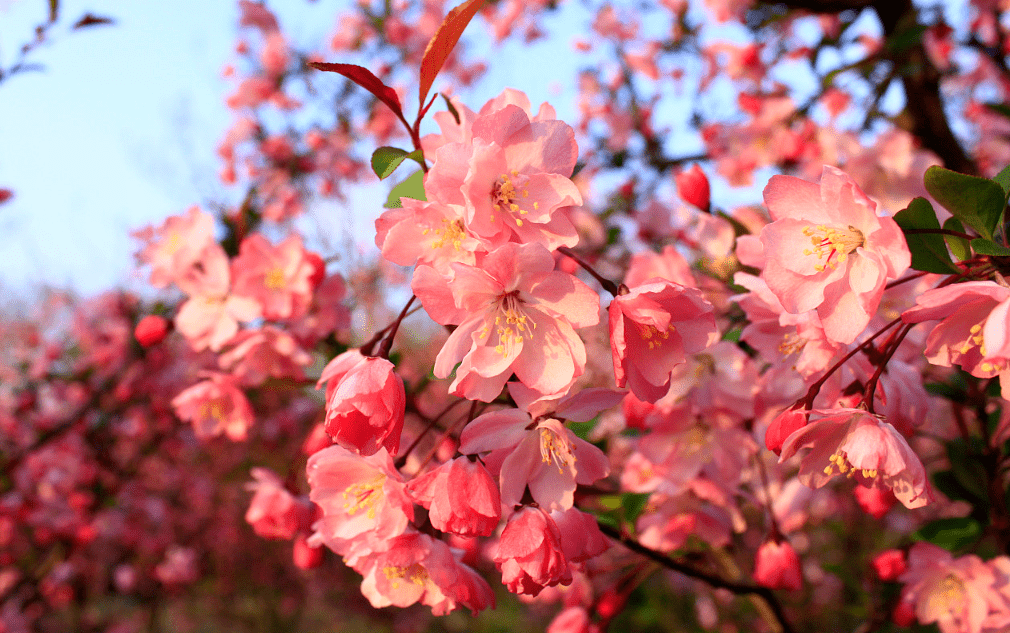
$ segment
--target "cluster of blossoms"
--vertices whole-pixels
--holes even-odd
[[[0,358],[0,415],[7,476],[0,483],[0,629],[22,630],[47,606],[87,604],[87,586],[111,586],[132,600],[156,602],[156,587],[177,592],[213,569],[237,569],[227,550],[254,551],[236,533],[280,541],[293,578],[335,585],[343,570],[330,551],[361,576],[360,593],[371,607],[427,605],[435,615],[494,606],[488,571],[525,602],[561,604],[549,632],[603,632],[656,569],[640,555],[671,570],[669,583],[694,592],[693,616],[701,629],[740,628],[730,594],[759,594],[768,628],[786,630],[803,603],[810,629],[834,627],[840,598],[876,581],[832,559],[838,522],[855,526],[843,547],[892,548],[873,561],[880,582],[898,582],[873,607],[872,621],[937,623],[944,633],[1001,631],[1010,623],[1005,496],[1010,412],[1003,399],[1010,391],[1006,230],[979,209],[966,209],[921,175],[940,159],[904,130],[889,129],[872,140],[836,128],[852,99],[839,87],[800,107],[772,68],[844,41],[868,59],[905,54],[874,36],[855,38],[840,16],[788,17],[793,37],[816,31],[820,42],[772,60],[791,42],[706,43],[689,2],[669,1],[648,10],[670,22],[665,36],[606,1],[593,9],[594,42],[575,42],[580,53],[613,46],[618,63],[581,74],[576,128],[509,88],[475,112],[454,96],[433,117],[439,131],[421,136],[425,91],[415,126],[402,117],[395,67],[336,71],[378,97],[365,102],[347,83],[335,100],[335,121],[301,123],[301,99],[323,84],[314,56],[295,53],[264,3],[239,1],[245,37],[237,49],[254,66],[227,100],[237,118],[220,146],[223,182],[248,185],[243,202],[224,214],[222,235],[213,216],[196,207],[136,233],[152,286],[181,293],[143,318],[136,299],[109,297],[73,310],[71,343],[53,344],[45,332],[18,330]],[[399,186],[376,224],[375,243],[385,260],[370,270],[336,269],[295,223],[314,185],[324,197],[369,177],[358,141],[384,145],[411,138],[424,193]],[[408,11],[401,2],[361,3],[341,18],[330,47],[344,57],[380,49],[432,79],[431,50],[447,54],[439,69],[465,86],[484,68],[430,42],[447,35],[439,1]],[[703,58],[700,92],[735,87],[740,117],[732,123],[699,119],[703,161],[666,157],[660,106],[686,80],[672,56],[697,44]],[[542,36],[537,17],[556,3],[507,1],[481,9],[495,39]],[[763,166],[784,170],[763,188],[763,206],[722,210],[705,171],[735,185],[752,184]],[[936,68],[951,68],[950,37],[940,23],[927,27],[922,51]],[[1010,160],[1001,132],[976,147],[977,164],[988,174]],[[984,18],[997,9],[975,2],[977,42],[993,49],[1006,22]],[[953,190],[989,188],[965,199],[1003,201],[1001,178],[959,180]],[[708,0],[706,9],[720,21],[743,21],[752,2]],[[412,297],[397,317],[386,303],[389,287],[404,277],[408,268]],[[973,90],[1001,76],[985,59],[959,85]],[[970,113],[983,129],[1006,130],[977,103]],[[246,486],[218,509],[215,482]],[[769,589],[804,593],[785,609]],[[371,165],[383,179],[382,156],[408,152],[384,146]],[[916,214],[936,202],[955,217]],[[413,317],[416,301],[434,324]],[[480,7],[467,1],[452,18]]]

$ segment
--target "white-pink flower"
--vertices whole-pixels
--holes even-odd
[[[860,335],[876,311],[887,280],[899,277],[910,264],[910,254],[901,231],[894,219],[875,215],[876,204],[869,199],[849,176],[834,167],[825,166],[819,185],[789,176],[773,176],[764,190],[764,199],[773,220],[760,233],[767,261],[762,276],[787,311],[797,314],[816,309],[827,337],[836,343],[849,344]]]
[[[570,274],[554,270],[554,259],[545,247],[537,244],[508,243],[489,253],[474,266],[453,263],[454,276],[448,282],[431,267],[418,265],[411,286],[431,317],[441,324],[458,324],[439,353],[434,368],[435,377],[446,378],[455,370],[455,379],[450,387],[453,393],[467,398],[488,402],[496,398],[513,372],[522,383],[542,393],[558,393],[584,372],[586,360],[585,346],[574,329],[597,324],[599,319],[599,297],[591,288]]]

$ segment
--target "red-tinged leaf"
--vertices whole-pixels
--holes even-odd
[[[78,29],[93,26],[114,24],[114,19],[102,16],[97,16],[91,13],[86,13],[73,25],[72,29]]]
[[[484,4],[487,0],[467,0],[450,11],[428,44],[424,53],[420,69],[420,80],[419,103],[423,105],[430,89],[437,75],[465,29],[476,13]]]
[[[403,119],[402,109],[398,96],[394,90],[386,85],[368,69],[357,65],[337,63],[309,62],[309,66],[321,71],[335,72],[349,79],[358,85],[367,90],[388,106],[399,118]]]

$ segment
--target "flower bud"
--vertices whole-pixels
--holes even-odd
[[[710,186],[707,177],[696,163],[691,168],[675,175],[675,180],[679,197],[686,202],[695,206],[701,210],[708,212],[710,207]]]
[[[169,325],[167,320],[163,317],[158,315],[147,315],[139,321],[135,329],[134,336],[143,348],[148,348],[161,342],[167,334]]]
[[[758,584],[773,589],[799,590],[802,586],[802,578],[798,556],[790,544],[786,541],[780,541],[770,540],[761,545],[757,553],[754,574],[754,578]]]

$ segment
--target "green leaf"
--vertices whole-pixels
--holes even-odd
[[[391,175],[404,160],[409,158],[421,164],[423,160],[423,154],[419,149],[409,153],[400,148],[384,146],[376,149],[371,158],[371,165],[374,171],[381,181]]]
[[[930,195],[964,224],[973,228],[982,236],[991,240],[1002,215],[1006,200],[1003,188],[997,183],[991,180],[959,173],[937,166],[932,166],[925,173],[924,184]]]
[[[958,261],[963,261],[971,258],[972,255],[968,240],[955,236],[945,235],[944,238],[950,252]],[[955,218],[951,217],[946,220],[943,225],[944,229],[961,233],[965,232],[963,224]]]
[[[991,102],[984,104],[986,108],[993,112],[1001,115],[1005,117],[1010,118],[1010,106],[1002,103]]]
[[[400,199],[404,197],[424,201],[426,201],[423,183],[423,172],[420,170],[395,186],[390,193],[384,208],[401,208],[402,204]]]
[[[622,506],[624,510],[624,517],[627,522],[633,525],[646,508],[650,495],[641,493],[625,493],[622,497]]]
[[[1004,192],[1005,199],[1010,198],[1010,166],[1007,166],[1002,170],[992,179],[1000,185]]]
[[[911,267],[917,270],[936,273],[956,273],[960,270],[951,261],[943,236],[939,234],[910,234],[906,233],[905,237],[911,254]],[[908,207],[895,214],[894,219],[903,231],[911,229],[941,229],[931,202],[921,197],[916,197],[909,203]]]
[[[969,517],[961,518],[947,518],[935,520],[925,525],[912,535],[913,540],[926,541],[953,552],[961,549],[977,541],[982,533],[982,525],[977,521]]]
[[[971,246],[975,253],[982,255],[996,256],[1003,257],[1010,256],[1010,248],[1005,247],[995,242],[981,238],[976,238],[971,241]]]

